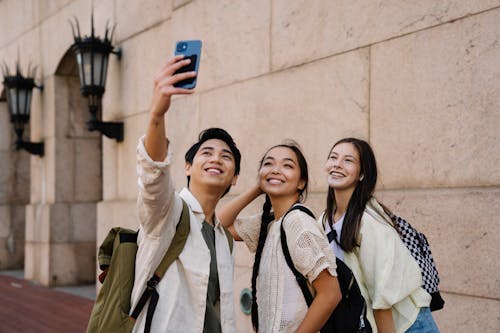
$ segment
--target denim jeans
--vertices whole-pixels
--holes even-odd
[[[419,313],[415,321],[412,325],[405,333],[439,333],[439,330],[432,316],[429,308],[425,307],[420,309]]]

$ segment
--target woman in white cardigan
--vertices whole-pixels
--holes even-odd
[[[221,222],[233,235],[236,240],[243,240],[249,249],[256,254],[252,277],[252,322],[256,331],[266,333],[312,333],[320,330],[340,300],[341,296],[337,279],[335,258],[323,233],[312,217],[299,210],[288,211],[296,204],[303,199],[307,191],[308,177],[307,163],[301,151],[295,143],[289,142],[272,147],[265,154],[260,163],[258,175],[258,183],[236,197],[219,210],[217,214]],[[287,266],[281,245],[280,227],[282,223],[286,234],[286,241],[294,266],[306,279],[315,292],[314,300],[309,308],[291,270]],[[254,216],[237,218],[240,211],[257,197],[265,192],[266,198],[262,213]]]
[[[334,144],[330,151],[324,168],[327,173],[328,191],[326,210],[320,220],[328,236],[333,252],[353,271],[367,304],[367,317],[374,331],[379,333],[394,332],[439,332],[430,313],[429,307],[431,296],[421,287],[422,279],[419,267],[399,237],[398,232],[380,205],[373,197],[377,176],[376,161],[372,150],[367,142],[354,138],[345,138]]]

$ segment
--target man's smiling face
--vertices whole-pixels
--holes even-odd
[[[229,147],[224,141],[217,139],[211,139],[204,142],[200,147],[194,156],[192,164],[186,164],[186,175],[190,177],[189,189],[193,189],[200,186],[219,187],[225,191],[229,186],[236,184],[235,165],[235,161],[234,156]]]

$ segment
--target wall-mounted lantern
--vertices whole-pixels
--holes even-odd
[[[10,75],[8,68],[4,65],[3,72],[4,80],[3,82],[5,89],[8,108],[10,116],[10,120],[13,125],[17,138],[15,144],[16,150],[24,149],[31,154],[35,154],[40,156],[44,155],[44,142],[32,142],[22,140],[25,125],[29,123],[30,115],[32,91],[35,87],[42,90],[43,86],[35,84],[34,79],[30,77],[25,77],[22,75],[20,70],[19,65],[16,65],[16,75]],[[28,76],[30,75],[30,69],[28,69]],[[35,69],[33,71],[32,76],[34,76]]]
[[[94,23],[92,14],[91,19],[91,35],[87,36],[81,37],[78,20],[75,19],[75,26],[71,25],[74,39],[74,43],[71,47],[76,57],[80,80],[81,91],[82,95],[88,98],[89,108],[91,117],[87,124],[88,131],[98,131],[110,138],[116,139],[119,142],[123,141],[123,122],[102,122],[102,97],[105,91],[106,78],[109,54],[113,53],[120,59],[122,54],[120,49],[115,50],[111,43],[114,31],[114,27],[110,32],[108,25],[106,25],[105,36],[103,40],[95,36],[94,31]]]

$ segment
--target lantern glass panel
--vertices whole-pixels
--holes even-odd
[[[13,116],[29,116],[31,101],[32,92],[31,89],[9,88],[8,95],[8,99],[9,107],[10,111]]]
[[[24,110],[21,110],[22,113],[21,114],[28,116],[29,116],[30,111],[32,94],[32,90],[30,89],[28,90],[23,90],[19,91],[21,92],[20,96],[24,96],[25,94],[25,101]],[[20,100],[23,101],[23,99]]]
[[[102,63],[102,54],[96,52],[96,53],[93,54],[93,70],[92,81],[92,85],[96,86],[100,86],[101,73]]]
[[[77,51],[76,52],[76,58],[78,66],[79,75],[80,81],[80,85],[83,86],[85,85],[85,78],[82,70],[83,68],[83,59],[82,55],[81,50]]]
[[[109,55],[107,54],[95,54],[94,72],[95,84],[101,87],[105,87],[107,71],[108,59]]]
[[[9,108],[11,115],[17,115],[18,113],[18,99],[17,88],[9,88],[8,90],[7,97]]]
[[[81,66],[84,74],[84,85],[88,86],[92,85],[92,75],[91,71],[92,65],[91,61],[92,57],[92,52],[87,52],[83,53],[83,66]]]

